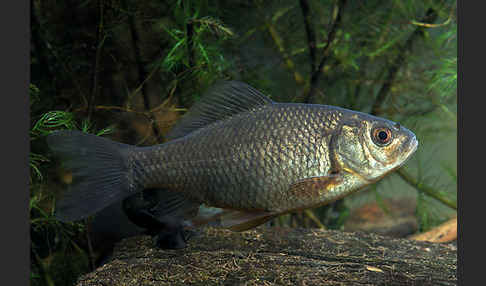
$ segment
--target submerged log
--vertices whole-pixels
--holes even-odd
[[[457,251],[453,244],[442,244],[393,238],[359,232],[354,233],[316,229],[260,228],[240,233],[220,229],[208,228],[202,230],[188,241],[188,248],[176,250],[163,250],[155,248],[151,236],[139,236],[125,239],[116,245],[111,260],[94,271],[83,276],[78,281],[78,286],[97,285],[279,285],[456,285]]]
[[[417,240],[421,241],[438,242],[447,242],[457,240],[457,215],[455,217],[436,227],[426,232],[410,236],[409,239]]]

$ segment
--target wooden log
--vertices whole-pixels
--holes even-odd
[[[429,231],[410,236],[409,238],[415,240],[420,241],[439,242],[448,242],[453,241],[457,239],[457,216],[434,228]]]
[[[261,228],[240,233],[219,229],[209,228],[201,230],[196,236],[190,239],[187,248],[178,250],[161,250],[154,247],[152,239],[148,236],[140,236],[124,239],[115,246],[113,257],[108,263],[78,279],[78,286],[97,285],[184,285],[192,284],[203,285],[457,285],[457,250],[453,244],[441,244],[405,239],[396,239],[373,234],[359,232],[353,233],[317,229]]]

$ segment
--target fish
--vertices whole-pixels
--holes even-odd
[[[365,113],[330,105],[276,102],[248,84],[238,81],[222,81],[210,88],[189,110],[167,134],[167,142],[151,146],[134,146],[74,130],[59,130],[48,135],[47,142],[50,148],[72,172],[74,182],[56,207],[56,217],[62,221],[75,221],[93,215],[112,204],[147,189],[155,188],[166,190],[151,212],[156,217],[175,217],[194,224],[208,220],[198,215],[198,209],[203,206],[223,210],[215,215],[223,227],[236,231],[251,229],[283,214],[322,206],[342,198],[378,181],[404,164],[418,148],[418,141],[414,133],[397,122]]]

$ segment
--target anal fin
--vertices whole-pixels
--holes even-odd
[[[263,211],[246,211],[230,210],[226,210],[220,217],[221,226],[229,229],[233,231],[244,231],[258,226],[270,220],[277,215],[274,213]]]
[[[212,211],[208,212],[199,212],[198,216],[190,220],[191,224],[196,227],[205,225],[222,228],[226,228],[233,231],[244,231],[258,226],[270,220],[278,215],[277,213],[268,212],[259,210],[250,210],[246,211],[230,209],[212,208],[205,208]]]

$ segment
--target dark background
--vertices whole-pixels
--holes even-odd
[[[336,204],[312,211],[321,225],[305,213],[288,215],[275,220],[272,225],[333,228],[346,230],[346,223],[360,216],[354,212],[366,205],[368,209],[381,210],[396,223],[396,215],[416,223],[407,230],[414,232],[425,231],[455,215],[457,187],[457,92],[457,27],[456,1],[104,1],[31,1],[30,72],[30,189],[31,255],[32,261],[31,282],[36,285],[72,283],[78,274],[89,270],[92,253],[86,238],[87,226],[83,223],[63,225],[52,218],[53,201],[69,178],[50,156],[43,140],[44,135],[56,129],[79,129],[94,133],[104,133],[112,139],[130,144],[149,145],[165,142],[164,135],[176,121],[203,93],[206,88],[219,79],[235,79],[247,82],[277,101],[330,104],[376,114],[399,122],[416,132],[420,143],[419,150],[403,169],[409,176],[393,174],[363,192]],[[63,257],[68,252],[75,260]]]

